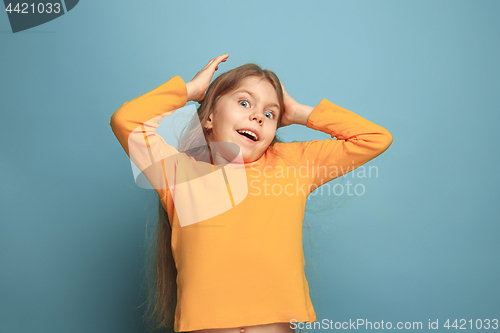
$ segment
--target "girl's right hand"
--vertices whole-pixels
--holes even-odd
[[[225,54],[210,60],[207,65],[206,65],[194,76],[192,80],[186,83],[187,91],[188,101],[194,101],[199,102],[203,100],[205,96],[205,92],[208,88],[215,72],[218,68],[219,63],[226,61],[229,55]]]

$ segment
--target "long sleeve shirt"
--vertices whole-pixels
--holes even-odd
[[[174,328],[177,332],[214,328],[226,328],[284,322],[313,322],[317,319],[309,294],[309,288],[304,271],[305,263],[302,240],[302,225],[307,197],[316,188],[359,167],[384,152],[392,144],[392,135],[384,128],[325,99],[321,100],[309,116],[306,126],[330,135],[331,139],[296,142],[276,142],[256,162],[239,164],[232,168],[217,168],[212,165],[196,161],[165,142],[156,132],[160,121],[187,103],[187,88],[181,77],[176,76],[149,92],[123,104],[112,116],[110,126],[125,151],[153,186],[168,214],[172,229],[172,250],[177,270],[177,301]]]

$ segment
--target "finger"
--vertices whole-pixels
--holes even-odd
[[[219,59],[228,59],[226,58],[230,55],[228,54],[222,54],[224,55],[220,55],[220,56],[216,58]]]
[[[218,64],[222,63],[220,62],[225,62],[227,59],[229,55],[230,54],[224,54],[212,60],[216,60],[214,62],[216,65],[216,69],[218,69]]]
[[[211,66],[214,62],[215,61],[221,56],[214,58],[209,61],[205,67],[210,67],[210,64]]]
[[[208,69],[209,68],[214,66],[215,64],[214,73],[217,69],[218,71],[218,64],[223,61],[226,61],[229,55],[230,54],[224,54],[212,59],[204,66],[200,72],[201,72]]]

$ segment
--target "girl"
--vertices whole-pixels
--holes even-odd
[[[176,332],[219,333],[268,333],[294,332],[295,323],[316,321],[316,316],[309,294],[309,288],[304,272],[305,264],[302,243],[302,224],[307,197],[314,189],[362,165],[384,152],[392,144],[392,136],[386,129],[324,99],[315,107],[299,104],[286,91],[275,74],[252,64],[243,65],[221,75],[209,84],[220,63],[229,57],[225,54],[211,60],[187,84],[178,75],[151,91],[124,104],[112,115],[110,125],[123,148],[159,195],[158,239],[153,273],[154,281],[149,297],[150,319],[156,328],[173,326]],[[162,119],[189,101],[199,102],[200,106],[179,143],[179,152],[154,132]],[[298,124],[330,134],[333,139],[283,143],[276,136],[276,128]]]

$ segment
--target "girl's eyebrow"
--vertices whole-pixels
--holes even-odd
[[[252,98],[256,99],[255,98],[254,94],[249,91],[242,89],[241,90],[237,90],[233,93],[236,93],[234,94],[242,92],[249,94]],[[279,109],[279,105],[275,103],[270,103],[271,108],[272,107],[275,107]]]

